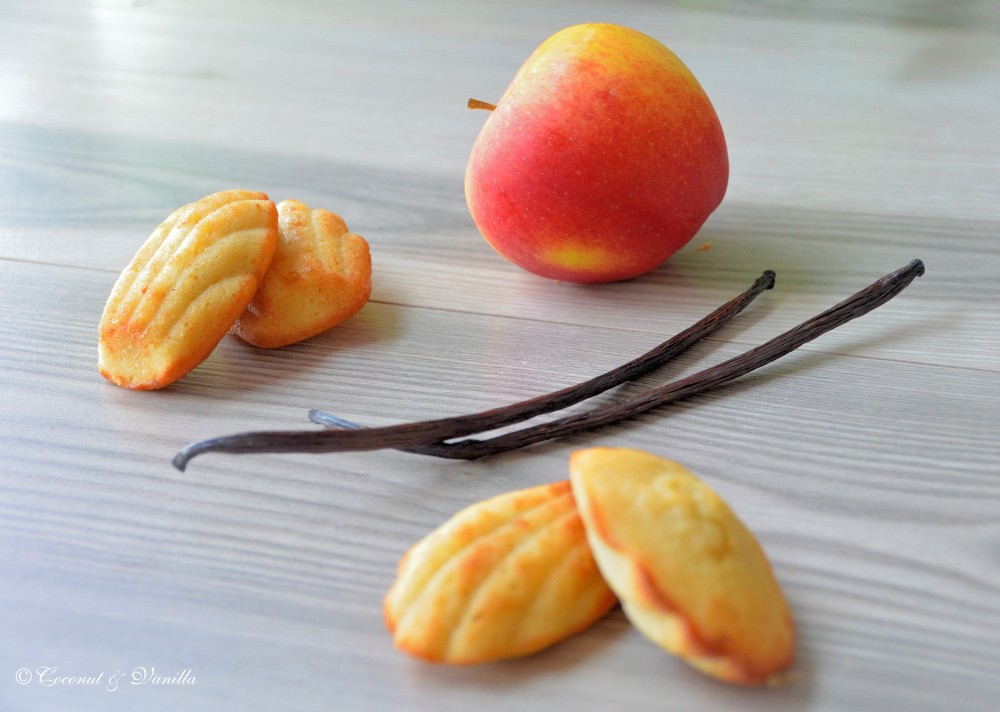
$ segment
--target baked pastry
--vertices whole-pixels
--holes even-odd
[[[339,215],[322,209],[312,209],[297,200],[285,200],[278,204],[280,236],[274,258],[257,293],[232,328],[233,332],[253,345],[269,348],[281,347],[316,335],[342,322],[357,312],[368,301],[371,290],[371,262],[368,244],[361,236],[351,233]]]
[[[726,681],[753,685],[767,682],[792,663],[794,655],[794,624],[786,599],[756,538],[712,489],[678,464],[635,449],[594,448],[572,453],[570,460],[571,484],[594,556],[607,582],[618,596],[627,617],[649,639],[708,674]]]
[[[567,481],[500,495],[464,509],[410,549],[400,562],[397,578],[384,600],[385,621],[398,649],[430,661],[458,664],[480,663],[534,653],[589,626],[617,603],[594,561]]]
[[[177,380],[203,361],[212,351],[254,295],[272,259],[278,238],[277,209],[264,193],[240,190],[218,192],[176,210],[153,232],[117,280],[108,299],[99,326],[98,368],[103,376],[119,386],[140,390],[160,389]]]

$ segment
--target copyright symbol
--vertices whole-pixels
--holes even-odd
[[[26,668],[22,668],[17,670],[15,677],[18,684],[25,685],[30,683],[32,679],[32,674],[30,670]]]

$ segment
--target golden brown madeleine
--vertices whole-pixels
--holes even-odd
[[[300,201],[286,200],[278,204],[280,235],[274,259],[258,292],[234,326],[233,332],[250,343],[260,347],[272,348],[284,346],[316,335],[342,322],[360,310],[368,300],[371,292],[371,262],[368,244],[361,236],[349,232],[345,223],[338,215],[323,209],[311,209]]]
[[[592,549],[603,574],[620,599],[626,616],[648,638],[710,675],[726,681],[753,685],[767,682],[792,663],[794,655],[794,622],[784,596],[757,539],[713,490],[680,465],[635,449],[593,448],[573,453],[570,460],[571,483]]]
[[[399,563],[398,577],[384,600],[385,621],[399,649],[426,660],[456,664],[474,664],[533,653],[589,626],[616,604],[615,597],[602,578],[591,553],[568,481],[500,495],[466,508],[411,548]]]
[[[176,210],[153,232],[118,279],[105,306],[99,329],[99,371],[110,381],[124,387],[141,390],[159,389],[173,382],[205,360],[254,295],[273,256],[277,242],[278,224],[276,207],[264,193],[239,190],[219,192]]]

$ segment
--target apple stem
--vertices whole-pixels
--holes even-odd
[[[496,105],[491,103],[476,99],[470,98],[467,105],[469,109],[483,109],[487,110],[492,111],[496,109]]]

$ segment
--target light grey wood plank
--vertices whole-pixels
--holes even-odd
[[[390,176],[313,162],[306,174],[342,176],[328,194],[349,196],[343,200],[317,198],[304,183],[270,192],[276,197],[293,196],[339,211],[353,229],[369,238],[374,256],[374,301],[555,321],[599,325],[613,319],[617,324],[667,334],[679,331],[746,286],[764,268],[778,271],[778,287],[761,301],[767,316],[742,336],[746,343],[760,342],[829,307],[881,275],[918,257],[926,262],[928,274],[882,312],[823,340],[834,350],[851,350],[860,339],[874,355],[911,359],[928,358],[960,366],[995,369],[1000,348],[1000,294],[991,275],[997,259],[991,234],[1000,228],[1000,220],[934,220],[781,208],[779,216],[767,207],[736,205],[712,219],[697,239],[660,269],[634,282],[590,288],[547,281],[521,271],[498,256],[477,233],[468,216],[460,186],[408,176]],[[195,150],[156,142],[138,142],[112,154],[127,168],[121,178],[95,184],[106,193],[104,210],[94,210],[92,175],[108,154],[107,142],[72,133],[37,132],[9,127],[4,145],[47,158],[48,165],[60,165],[68,183],[54,192],[72,196],[71,205],[13,215],[3,242],[8,257],[33,261],[60,261],[118,272],[149,233],[176,206],[235,182],[266,158],[224,151],[211,163],[231,167],[229,175],[207,179],[186,194],[168,175],[163,186],[132,178],[157,161],[191,160],[190,171],[195,171]],[[374,207],[357,209],[379,185],[393,196],[377,204],[379,215],[370,227],[360,219]],[[310,161],[274,157],[275,175],[287,175]],[[919,328],[920,339],[891,339],[892,333],[912,334]],[[69,176],[69,146],[80,163]],[[176,169],[177,180],[187,184],[186,172]]]
[[[4,334],[4,421],[21,423],[9,450],[23,469],[6,474],[2,540],[8,542],[6,604],[24,615],[4,622],[10,637],[42,632],[21,654],[46,659],[56,655],[44,642],[58,637],[69,619],[86,630],[112,630],[111,640],[144,660],[122,663],[103,644],[56,651],[63,667],[120,667],[150,660],[182,669],[200,667],[199,703],[240,706],[259,698],[260,690],[239,692],[248,676],[275,676],[283,684],[274,704],[313,706],[345,684],[311,678],[328,665],[350,672],[357,701],[397,708],[407,703],[383,691],[404,677],[434,706],[505,700],[496,680],[534,682],[544,699],[567,674],[575,690],[552,700],[603,699],[609,708],[632,695],[639,704],[661,684],[690,700],[716,704],[734,693],[707,685],[681,666],[661,658],[615,614],[595,631],[530,661],[458,674],[403,660],[389,648],[378,603],[404,548],[461,506],[502,491],[565,477],[565,457],[573,448],[593,444],[635,445],[697,465],[762,537],[801,619],[804,675],[850,675],[854,681],[831,698],[842,702],[869,694],[884,678],[948,680],[946,664],[982,681],[996,661],[990,633],[998,619],[996,573],[988,564],[1000,496],[993,475],[1000,447],[978,410],[997,402],[997,380],[987,373],[846,356],[832,361],[810,354],[728,389],[599,433],[482,463],[445,463],[400,453],[363,453],[332,456],[205,457],[180,476],[166,462],[184,438],[221,430],[295,425],[316,396],[344,402],[349,414],[374,422],[475,408],[506,384],[508,399],[527,395],[552,373],[502,358],[505,380],[486,381],[486,367],[462,356],[471,343],[529,338],[570,381],[601,356],[600,340],[582,343],[571,359],[552,344],[594,329],[372,304],[340,334],[309,341],[287,354],[255,352],[228,338],[218,358],[166,393],[127,393],[102,382],[94,370],[91,324],[59,324],[61,312],[74,300],[83,314],[99,311],[104,273],[23,264],[5,266]],[[452,368],[424,372],[440,355],[419,352],[438,345],[445,334]],[[686,359],[688,366],[727,355],[734,345],[720,343]],[[877,693],[896,703],[912,694],[903,681]],[[936,402],[928,404],[918,385],[943,378]],[[937,700],[982,699],[975,682],[956,699],[951,688]],[[288,361],[308,363],[308,371],[265,375]],[[644,691],[600,693],[613,679]],[[915,644],[927,651],[905,663],[893,658]],[[27,303],[40,305],[31,324],[16,321]],[[213,651],[223,642],[240,650],[221,662]],[[163,706],[184,697],[173,691],[148,703]],[[388,323],[397,325],[392,338],[371,338]],[[791,705],[807,692],[807,682],[783,700]],[[60,351],[49,350],[54,326],[60,326]],[[461,320],[463,329],[441,330],[444,320]],[[60,434],[58,441],[37,437],[47,428]],[[32,594],[40,584],[49,594],[40,602]],[[264,378],[240,382],[242,370]],[[635,333],[603,329],[634,341]],[[391,382],[388,395],[372,384]],[[17,374],[36,373],[30,384]]]

